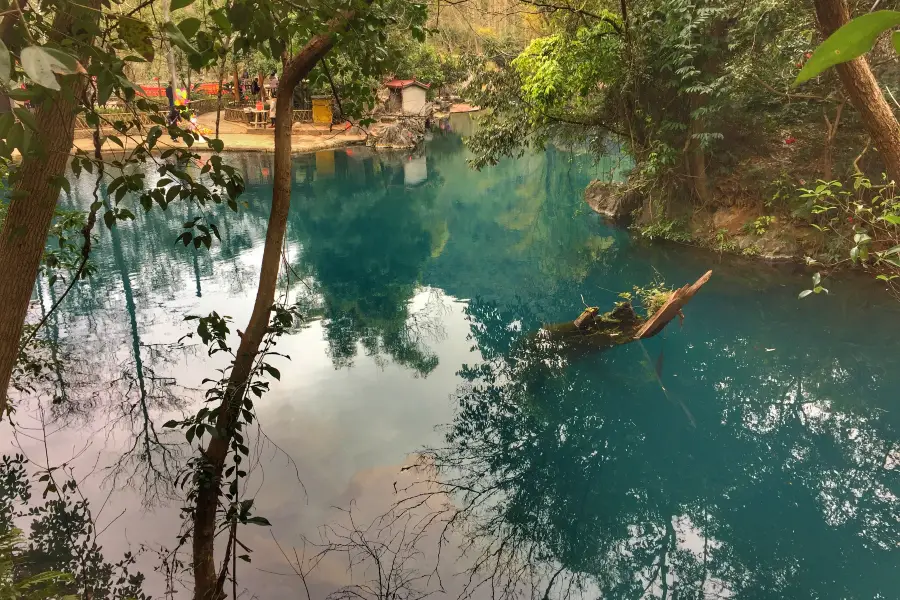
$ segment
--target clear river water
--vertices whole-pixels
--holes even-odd
[[[266,439],[260,443],[250,494],[282,547],[297,546],[352,505],[365,521],[395,501],[414,475],[401,469],[423,448],[435,449],[429,460],[449,466],[443,476],[490,495],[466,529],[478,548],[503,548],[511,564],[528,563],[550,584],[549,598],[561,597],[574,579],[590,598],[900,599],[900,370],[896,361],[900,306],[865,277],[827,283],[832,294],[797,300],[810,278],[795,267],[759,264],[670,244],[648,245],[605,223],[582,202],[582,191],[591,178],[620,176],[620,164],[551,148],[478,172],[468,169],[460,137],[448,135],[431,140],[423,152],[387,156],[356,148],[295,157],[284,286],[309,315],[277,347],[291,359],[274,359],[282,377],[256,405]],[[172,243],[193,210],[177,204],[116,228],[98,227],[97,275],[71,293],[47,329],[60,343],[60,376],[18,419],[37,428],[39,403],[46,408],[55,460],[77,455],[91,499],[102,504],[108,558],[143,543],[171,545],[180,525],[177,496],[159,478],[178,469],[177,444],[168,458],[146,444],[145,415],[158,425],[196,402],[221,361],[194,347],[171,347],[191,326],[183,317],[216,311],[233,319],[232,330],[243,327],[252,305],[271,189],[271,156],[264,154],[229,155],[245,172],[248,188],[238,213],[210,208],[223,236],[208,252]],[[611,306],[618,292],[659,279],[680,287],[709,270],[714,276],[685,310],[686,320],[652,339],[585,356],[548,356],[522,352],[523,341],[543,324],[571,320],[587,305]],[[241,585],[261,599],[305,597],[266,527],[249,527],[242,541],[254,550],[252,564],[242,568]],[[355,576],[338,560],[311,573],[312,598],[323,598]],[[464,589],[456,547],[462,533],[450,540],[442,569],[447,598]],[[94,182],[82,179],[63,204],[87,206]],[[41,280],[36,289],[36,315],[58,295]],[[526,578],[510,567],[505,576],[525,591]],[[23,448],[40,456],[37,442],[22,438]],[[475,590],[474,597],[492,597],[488,586]]]

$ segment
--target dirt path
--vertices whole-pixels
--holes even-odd
[[[292,153],[304,153],[365,143],[365,135],[334,134],[329,136],[323,135],[292,135]],[[274,152],[274,136],[269,130],[265,133],[226,133],[220,126],[220,137],[225,145],[224,151]],[[93,151],[93,141],[90,137],[75,138],[73,145],[77,148],[89,152]],[[186,147],[182,141],[174,142],[165,135],[157,144],[157,148],[163,150],[173,147]],[[103,150],[114,154],[123,152],[123,148],[107,140]],[[124,151],[132,150],[136,144],[134,140],[120,136],[125,146]],[[206,144],[200,142],[193,145],[199,151],[207,150]]]
[[[246,133],[246,127],[242,125],[224,119],[224,111],[221,119],[219,128],[220,134],[239,134]],[[203,126],[213,131],[215,131],[216,112],[212,112],[203,114],[198,117],[198,122]]]

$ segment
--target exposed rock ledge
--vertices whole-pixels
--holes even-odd
[[[640,207],[641,203],[639,194],[629,188],[624,184],[616,182],[606,182],[594,179],[587,187],[585,191],[585,200],[592,209],[598,213],[617,223],[625,223],[629,221],[633,212]]]
[[[760,231],[748,225],[762,215],[748,207],[720,206],[714,209],[694,211],[682,218],[678,241],[689,241],[695,245],[717,251],[777,261],[803,260],[807,256],[817,258],[822,251],[824,243],[821,233],[809,226],[792,222],[790,218],[776,217]],[[643,203],[639,194],[622,183],[593,180],[585,190],[585,201],[595,211],[616,224],[629,225],[633,219],[638,225],[647,225],[647,215],[639,214]]]

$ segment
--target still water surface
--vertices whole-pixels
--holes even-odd
[[[900,310],[866,281],[833,283],[831,296],[796,300],[807,276],[671,246],[643,246],[587,211],[580,196],[589,179],[618,175],[618,165],[552,149],[476,173],[469,169],[458,137],[433,139],[424,154],[387,157],[356,149],[296,157],[287,249],[291,298],[303,300],[312,319],[279,343],[281,378],[256,405],[266,435],[252,494],[283,545],[297,545],[354,499],[359,510],[372,517],[396,499],[394,486],[409,455],[425,447],[442,448],[433,459],[452,466],[451,475],[473,489],[496,491],[473,520],[485,545],[506,543],[528,561],[579,575],[592,596],[607,598],[900,598],[900,371],[895,360]],[[209,252],[172,244],[191,211],[180,206],[139,216],[136,225],[100,230],[98,276],[72,293],[48,331],[62,341],[79,340],[53,394],[66,396],[51,445],[60,460],[91,444],[80,460],[99,461],[91,496],[102,501],[117,482],[138,490],[113,493],[104,511],[108,519],[125,509],[105,541],[110,555],[143,542],[170,543],[179,526],[177,509],[141,461],[126,461],[118,471],[106,469],[130,446],[145,406],[158,424],[200,396],[201,380],[222,364],[199,351],[167,347],[190,329],[183,316],[218,311],[242,328],[252,307],[271,186],[269,155],[232,155],[247,175],[246,205],[238,214],[214,210],[223,240]],[[649,341],[579,358],[537,356],[522,351],[522,340],[544,323],[571,320],[587,303],[606,307],[617,300],[616,292],[662,278],[672,284],[690,283],[710,267],[715,275],[686,309],[686,322]],[[288,571],[267,530],[252,527],[243,540],[256,551],[240,582],[260,598],[298,598],[298,580],[263,571]],[[313,597],[321,598],[347,581],[349,574],[335,563],[312,576]],[[79,182],[69,202],[83,207],[91,201],[91,182]],[[141,509],[140,498],[163,493],[152,509]],[[37,290],[46,307],[54,296],[41,281]],[[157,458],[154,467],[165,472],[177,466]]]

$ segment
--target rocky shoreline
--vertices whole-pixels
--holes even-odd
[[[818,260],[822,258],[825,242],[824,236],[814,228],[779,217],[764,216],[749,208],[737,206],[723,206],[711,209],[694,210],[677,221],[654,221],[651,208],[647,206],[640,194],[623,183],[594,180],[585,188],[584,201],[596,212],[614,224],[636,230],[645,238],[660,238],[689,244],[718,252],[758,258],[770,261],[789,261],[806,262],[808,257]]]

